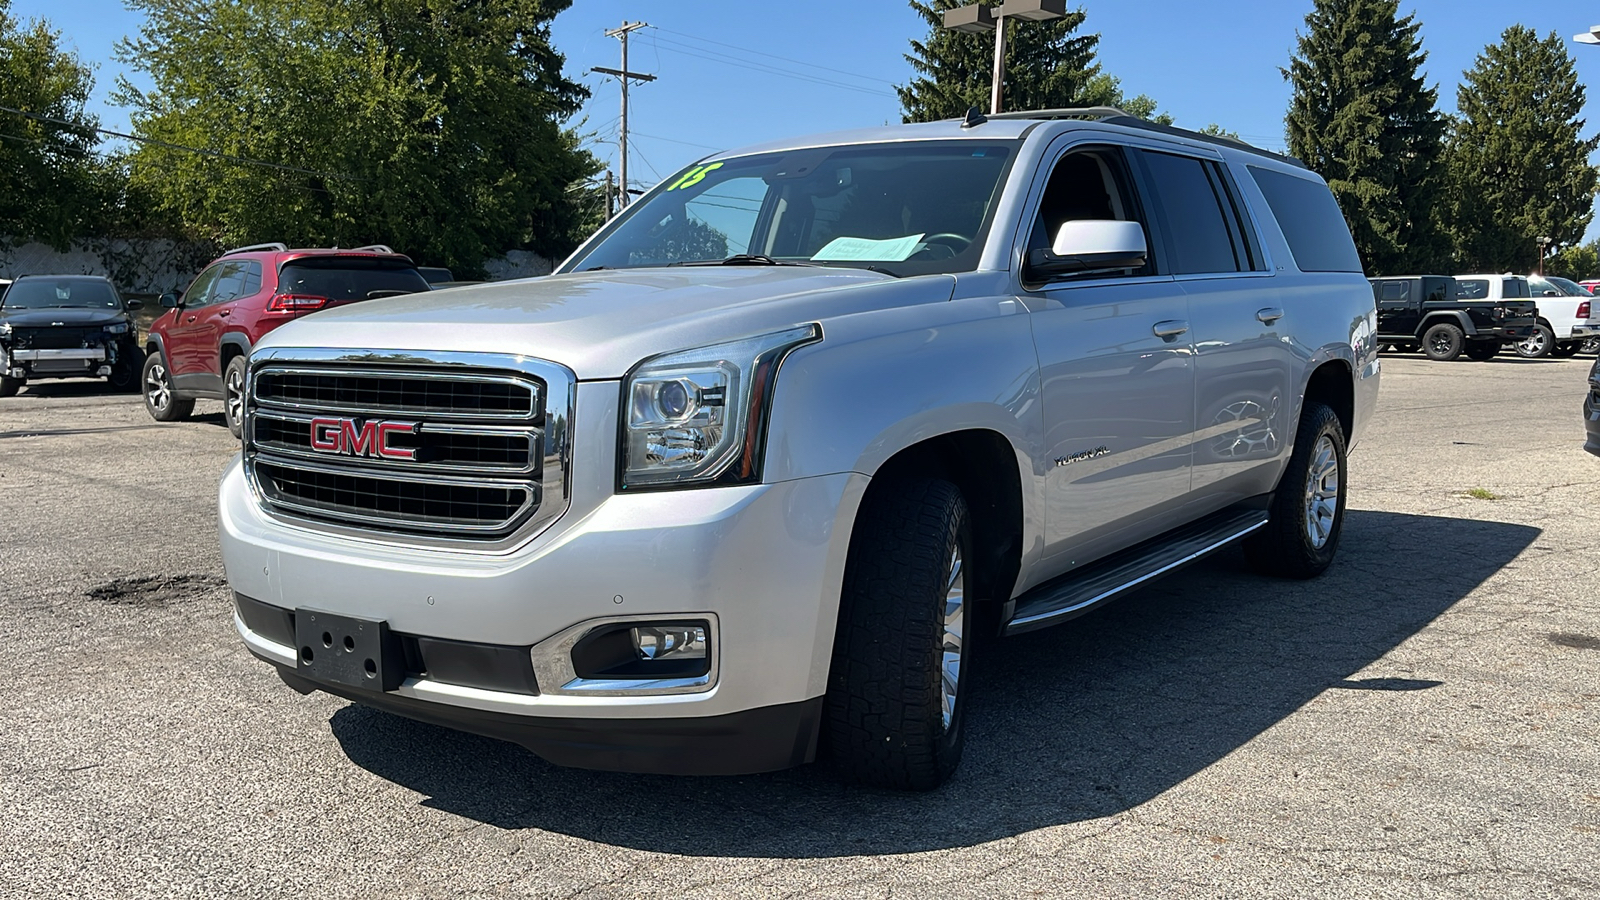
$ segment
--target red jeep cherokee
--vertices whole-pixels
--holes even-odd
[[[364,300],[430,290],[429,285],[409,258],[381,245],[348,249],[289,249],[279,242],[239,248],[228,252],[205,268],[180,297],[176,291],[162,297],[162,307],[169,309],[150,326],[141,381],[147,410],[156,421],[174,421],[190,415],[196,398],[224,399],[226,423],[235,436],[240,436],[245,366],[250,349],[263,335],[290,320],[318,310]]]

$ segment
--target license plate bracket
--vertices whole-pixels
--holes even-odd
[[[404,657],[397,636],[390,631],[386,621],[341,615],[299,607],[295,613],[295,631],[297,650],[297,674],[312,679],[376,692],[393,691],[405,680]]]

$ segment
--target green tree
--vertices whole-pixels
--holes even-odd
[[[1564,41],[1554,32],[1542,39],[1531,29],[1519,25],[1506,29],[1499,44],[1487,46],[1458,90],[1459,116],[1452,131],[1448,159],[1452,186],[1451,225],[1463,267],[1475,271],[1529,271],[1537,264],[1539,238],[1548,237],[1557,248],[1580,242],[1591,219],[1598,175],[1587,159],[1600,144],[1600,137],[1582,138],[1585,122],[1581,117],[1586,95]]]
[[[1324,177],[1339,203],[1370,275],[1437,270],[1449,263],[1449,245],[1438,211],[1445,175],[1442,159],[1446,121],[1436,108],[1437,90],[1424,84],[1421,68],[1426,59],[1415,16],[1398,17],[1398,0],[1316,0],[1288,68],[1281,70],[1294,89],[1286,124],[1289,151]]]
[[[1576,244],[1563,249],[1547,260],[1545,267],[1547,273],[1576,281],[1592,279],[1600,276],[1600,240],[1591,242]]]
[[[1105,105],[1118,106],[1131,113],[1170,124],[1171,118],[1157,114],[1155,101],[1144,95],[1126,98],[1117,79],[1103,72],[1095,59],[1099,34],[1078,34],[1087,14],[1079,8],[1056,20],[1007,25],[1003,106],[1007,110],[1041,109]],[[911,52],[905,57],[919,76],[898,90],[906,122],[922,122],[961,117],[973,105],[986,112],[990,108],[994,47],[993,33],[974,34],[943,29],[943,11],[965,4],[966,0],[910,0],[910,5],[928,23],[929,35],[925,41],[911,40]]]
[[[94,82],[90,68],[59,46],[59,34],[41,19],[22,24],[10,14],[10,0],[0,0],[0,105],[19,112],[0,110],[0,239],[40,240],[62,248],[95,223],[106,202],[107,186],[113,175],[93,154],[98,143],[95,118],[84,110]]]
[[[140,33],[118,46],[121,60],[149,73],[153,87],[145,92],[122,80],[117,98],[133,108],[134,130],[145,139],[206,150],[199,154],[148,142],[129,158],[132,182],[197,237],[232,243],[274,240],[313,245],[387,243],[421,260],[473,275],[487,257],[520,247],[558,258],[576,243],[585,214],[568,190],[599,168],[561,123],[576,112],[588,92],[562,74],[563,59],[549,44],[549,23],[571,0],[128,0],[148,18]]]

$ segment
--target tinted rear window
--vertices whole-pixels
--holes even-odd
[[[1458,298],[1463,299],[1486,299],[1489,294],[1489,282],[1484,279],[1458,279]]]
[[[1298,268],[1305,272],[1363,272],[1363,266],[1344,219],[1330,191],[1323,183],[1267,169],[1250,166],[1249,170],[1266,199],[1287,241]]]
[[[1529,283],[1525,280],[1520,278],[1504,278],[1502,288],[1502,298],[1526,298],[1530,297]]]
[[[1171,239],[1168,251],[1175,274],[1234,273],[1242,268],[1236,256],[1231,234],[1216,192],[1201,160],[1162,153],[1146,152],[1144,156],[1154,183],[1153,188],[1167,224]]]
[[[375,292],[404,293],[427,291],[430,287],[414,267],[402,266],[383,260],[298,260],[283,266],[280,272],[279,292],[325,297],[333,301],[366,300]]]
[[[1381,284],[1381,290],[1377,300],[1389,302],[1404,301],[1409,297],[1408,286],[1406,282],[1386,282]]]

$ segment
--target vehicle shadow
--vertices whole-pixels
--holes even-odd
[[[1326,690],[1427,691],[1441,683],[1422,671],[1406,677],[1352,678],[1462,599],[1529,546],[1541,531],[1522,525],[1351,510],[1338,563],[1321,578],[1307,582],[1276,581],[1246,573],[1241,553],[1228,553],[1068,625],[990,644],[991,653],[979,661],[963,766],[948,784],[929,794],[890,793],[843,784],[823,764],[769,775],[726,778],[636,776],[556,768],[511,744],[442,729],[357,706],[342,708],[329,723],[350,760],[381,777],[426,795],[423,804],[503,829],[534,828],[637,849],[692,856],[820,857],[924,851],[973,845],[1045,827],[1112,815],[1144,803],[1218,761]]]
[[[17,398],[50,399],[59,399],[85,397],[114,396],[124,397],[136,403],[141,401],[140,395],[136,392],[114,388],[103,378],[74,378],[31,381],[18,393]]]

